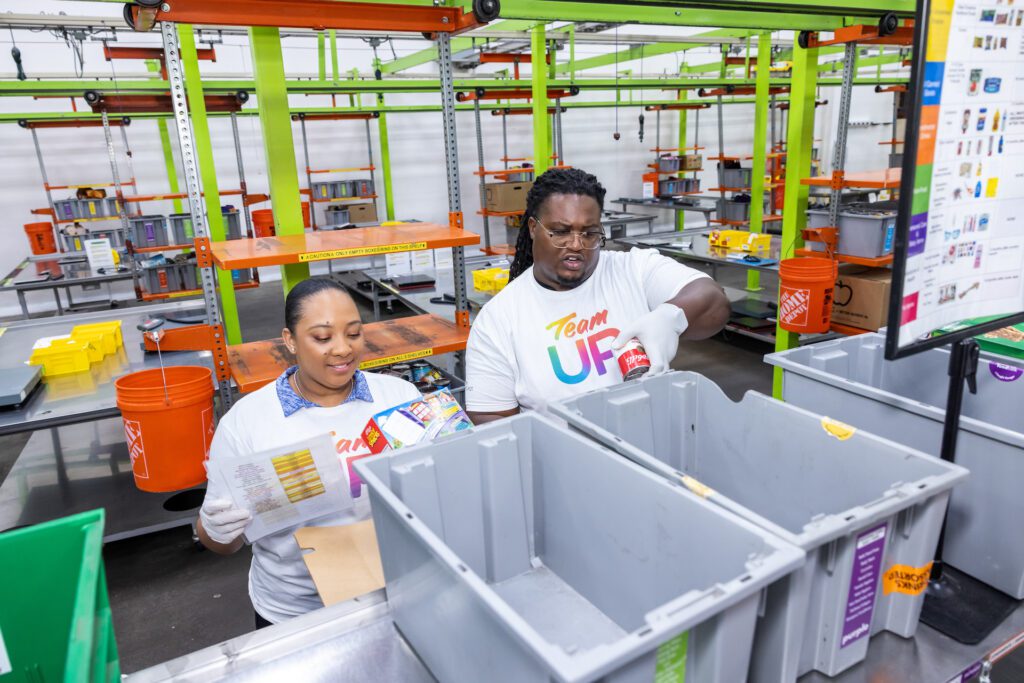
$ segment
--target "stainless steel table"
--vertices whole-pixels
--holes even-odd
[[[602,225],[606,228],[608,236],[613,239],[623,237],[627,237],[628,227],[630,225],[646,223],[648,234],[653,233],[653,227],[654,215],[629,213],[624,210],[620,212],[607,210],[602,213]]]
[[[735,258],[729,258],[729,254],[741,256],[745,253],[710,246],[706,231],[695,232],[689,229],[686,233],[678,231],[665,232],[613,240],[617,244],[627,247],[655,248],[665,255],[681,260],[699,261],[712,265],[715,275],[719,266],[737,267],[766,272],[778,273],[778,260],[781,247],[781,237],[772,235],[769,250],[756,252],[752,255],[777,262],[768,264],[754,263]],[[681,247],[680,242],[690,242],[690,247]]]
[[[611,203],[621,204],[623,212],[630,206],[644,206],[664,209],[694,211],[704,214],[708,229],[712,227],[711,220],[711,214],[717,211],[718,205],[716,199],[693,196],[685,196],[673,198],[618,198]]]
[[[135,486],[122,421],[110,418],[91,422],[35,431],[0,487],[0,531],[38,523],[97,508],[105,508],[104,542],[108,542],[179,526],[189,525],[195,520],[205,485],[181,493],[145,493]]]
[[[112,306],[116,305],[109,285],[114,282],[132,280],[131,270],[126,269],[108,273],[93,273],[85,257],[72,257],[63,256],[51,258],[27,258],[8,274],[0,283],[0,291],[15,291],[24,319],[30,318],[25,293],[31,291],[52,290],[55,301],[58,315],[64,315],[66,309],[72,309],[75,305],[71,292],[71,287],[96,287],[105,286],[108,299]],[[63,288],[68,306],[64,306],[59,293]],[[129,301],[135,301],[134,296]]]
[[[250,633],[128,676],[127,683],[153,683],[163,681],[204,683],[211,680],[250,681],[281,681],[285,680],[342,682],[389,681],[413,682],[434,680],[392,623],[382,590],[358,599],[319,610],[276,626]],[[995,648],[1024,629],[1024,608],[1019,609],[979,646],[964,647],[922,624],[915,638],[906,640],[884,632],[872,639],[866,660],[832,680],[813,672],[801,678],[799,683],[943,683],[961,680],[956,676],[987,656]],[[998,676],[1000,664],[995,665],[993,682],[1013,681]]]
[[[14,366],[28,360],[35,341],[40,338],[68,334],[74,325],[121,319],[125,348],[93,365],[89,372],[43,379],[36,391],[18,408],[0,410],[0,435],[89,421],[119,415],[115,402],[114,380],[125,374],[159,366],[157,354],[145,354],[141,347],[143,337],[136,327],[142,320],[157,316],[181,317],[199,315],[204,311],[202,301],[169,303],[128,309],[119,312],[107,311],[17,322],[5,327],[0,338],[0,366]],[[174,352],[162,354],[165,365],[205,365],[213,369],[211,352]],[[166,329],[179,325],[168,321]]]

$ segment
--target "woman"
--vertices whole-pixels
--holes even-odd
[[[325,433],[332,434],[346,476],[354,476],[350,462],[370,454],[359,434],[373,414],[421,396],[415,386],[401,379],[357,370],[366,349],[359,312],[347,291],[333,280],[313,277],[296,285],[286,297],[283,340],[297,361],[274,382],[240,399],[220,421],[212,443],[210,460],[225,460],[280,446]],[[256,628],[276,623],[323,606],[290,529],[261,538],[254,543],[248,590],[256,612]],[[229,495],[211,480],[197,524],[200,541],[212,551],[227,555],[238,551],[243,543],[242,533],[250,519],[248,511],[234,507]],[[355,505],[351,510],[306,523],[321,526],[345,525],[370,518],[367,488],[351,481]]]
[[[482,308],[471,329],[467,350],[467,412],[475,425],[518,413],[521,408],[543,409],[548,403],[623,381],[615,352],[633,337],[639,339],[651,361],[651,373],[666,371],[678,348],[679,339],[703,339],[720,331],[729,317],[729,301],[720,287],[708,276],[651,250],[602,251],[605,240],[601,222],[605,191],[594,176],[577,169],[552,169],[539,176],[527,196],[527,208],[518,238],[508,286]]]

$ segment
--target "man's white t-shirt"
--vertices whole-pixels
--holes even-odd
[[[685,285],[708,275],[661,255],[654,249],[634,249],[628,252],[602,251],[594,273],[578,287],[564,291],[549,290],[537,283],[531,266],[483,307],[472,325],[467,350],[467,409],[476,412],[493,412],[517,408],[543,410],[546,405],[590,390],[620,383],[623,377],[611,346],[621,328],[675,296]]]
[[[353,461],[371,454],[361,437],[362,430],[373,415],[396,405],[419,398],[421,394],[414,385],[399,378],[371,373],[364,373],[373,401],[353,400],[339,406],[303,408],[285,418],[275,381],[240,399],[220,421],[211,445],[210,459],[228,459],[294,443],[300,440],[327,433],[332,435],[355,505],[346,512],[317,519],[301,526],[338,526],[369,519],[370,511],[367,489],[352,467]],[[293,535],[297,527],[261,538],[252,545],[253,556],[249,577],[249,594],[256,611],[270,622],[277,623],[324,606],[302,559],[302,553]],[[206,494],[207,499],[231,497],[216,483],[210,480]]]

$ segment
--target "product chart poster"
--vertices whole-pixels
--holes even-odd
[[[891,315],[890,326],[899,328],[898,346],[901,350],[948,324],[972,318],[1016,314],[1024,309],[1024,0],[935,0],[925,3],[926,42],[923,71],[919,68],[917,139],[906,148],[917,157],[906,160],[904,193],[912,177],[912,191],[906,237],[897,249],[896,277],[902,274],[900,307]]]

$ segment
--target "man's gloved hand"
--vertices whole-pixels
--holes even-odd
[[[234,503],[228,499],[220,498],[205,500],[200,512],[200,517],[203,528],[208,538],[217,543],[228,545],[235,541],[243,532],[251,518],[247,510],[234,507]]]
[[[624,328],[613,342],[612,349],[618,350],[635,336],[643,346],[651,362],[650,375],[660,374],[669,370],[669,364],[674,358],[678,349],[679,337],[688,327],[686,315],[682,309],[670,303],[663,303],[650,312],[643,315]]]

